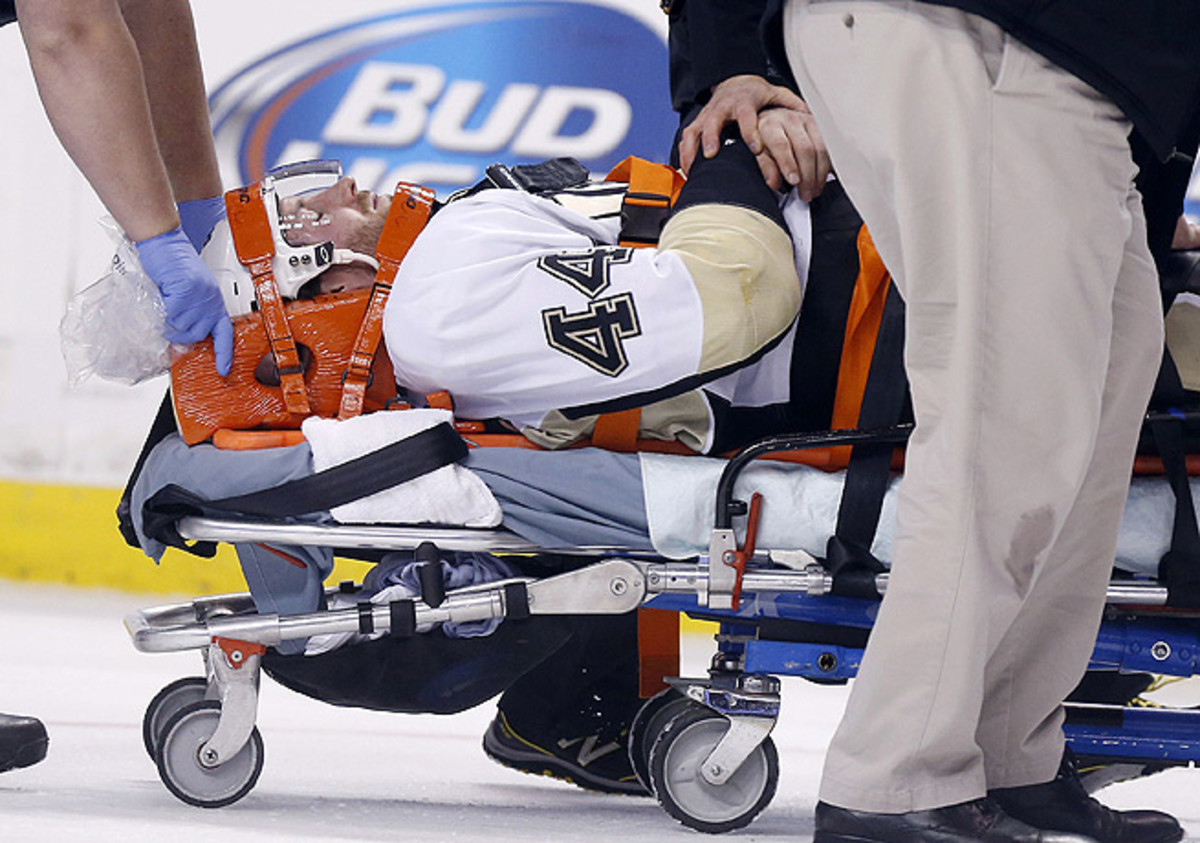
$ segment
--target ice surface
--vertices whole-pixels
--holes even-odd
[[[235,806],[212,810],[189,807],[169,795],[142,746],[140,723],[145,706],[160,687],[177,678],[201,672],[197,653],[147,655],[134,651],[120,621],[128,611],[168,601],[158,598],[19,585],[5,582],[0,593],[0,711],[36,715],[46,722],[51,738],[49,757],[38,766],[0,774],[0,841],[231,843],[246,841],[538,841],[614,840],[635,843],[700,838],[671,819],[652,799],[590,794],[558,781],[514,773],[486,759],[479,742],[493,712],[492,703],[451,717],[397,715],[338,708],[312,701],[264,679],[258,724],[265,743],[265,767],[256,788]],[[771,806],[747,829],[730,838],[742,840],[809,840],[822,753],[844,704],[845,690],[785,679],[782,719],[774,734],[781,761],[780,789]],[[1140,781],[1113,786],[1101,794],[1114,807],[1151,806],[1174,812],[1187,827],[1190,840],[1200,841],[1200,771],[1174,770]],[[702,636],[685,637],[685,672],[701,673],[713,646]],[[1195,691],[1178,685],[1168,691],[1179,696]]]

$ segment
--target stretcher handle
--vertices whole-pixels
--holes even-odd
[[[765,438],[746,447],[727,463],[718,482],[716,498],[715,530],[731,530],[733,516],[745,514],[745,505],[733,498],[734,484],[741,471],[751,462],[769,453],[845,445],[872,444],[905,444],[913,429],[913,424],[903,424],[892,427],[870,430],[839,430],[797,434],[787,434]]]
[[[417,564],[417,572],[422,600],[430,607],[437,608],[444,602],[446,594],[440,556],[437,546],[433,542],[425,541],[418,545],[414,552],[414,557]]]

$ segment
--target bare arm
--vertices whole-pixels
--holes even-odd
[[[141,241],[174,229],[180,224],[168,177],[155,137],[138,51],[116,0],[17,0],[18,18],[44,108],[62,144],[109,210],[134,241]]]
[[[120,0],[17,0],[19,21],[44,108],[65,149],[136,246],[141,263],[162,294],[166,320],[164,335],[173,342],[192,343],[213,336],[217,371],[225,375],[231,367],[233,331],[217,283],[197,253],[192,239],[182,230],[173,186],[183,200],[210,197],[220,192],[189,6],[185,0],[125,0],[132,27],[126,22]]]
[[[222,192],[193,20],[188,0],[120,0],[121,11],[139,52],[156,137],[177,203],[219,196]]]

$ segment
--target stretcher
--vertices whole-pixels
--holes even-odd
[[[764,501],[737,484],[750,468],[776,456],[849,445],[891,447],[905,441],[910,428],[903,425],[872,431],[848,431],[771,437],[721,463],[706,548],[689,558],[672,558],[648,549],[598,545],[546,547],[503,528],[474,529],[401,524],[298,523],[256,518],[182,514],[175,528],[188,541],[335,547],[351,555],[411,549],[422,566],[420,596],[286,616],[258,613],[249,594],[219,595],[135,612],[124,620],[135,647],[144,652],[201,651],[205,676],[182,679],[164,688],[148,706],[143,723],[143,740],[168,790],[188,804],[206,807],[229,805],[252,791],[263,764],[262,738],[255,725],[262,658],[282,642],[337,633],[376,633],[406,638],[431,624],[661,610],[650,615],[669,618],[684,614],[720,624],[708,677],[675,677],[669,653],[643,652],[645,665],[667,675],[655,686],[654,675],[643,676],[646,701],[631,725],[628,754],[638,777],[671,816],[697,831],[723,832],[747,825],[770,803],[778,781],[779,760],[770,735],[779,713],[781,676],[797,676],[819,683],[842,683],[854,677],[888,577],[888,572],[846,568],[836,571],[818,554],[797,546],[767,546],[757,538]],[[1092,659],[1092,670],[1140,672],[1183,677],[1196,675],[1200,641],[1200,609],[1154,579],[1117,570],[1109,586],[1107,610]],[[1093,769],[1143,771],[1200,762],[1200,711],[1071,702],[1066,727],[1071,748]],[[481,552],[527,558],[545,555],[572,561],[548,576],[518,576],[447,592],[433,569],[440,552]],[[344,583],[327,594],[352,595],[359,586]]]
[[[294,519],[182,506],[161,513],[180,542],[331,548],[344,555],[374,558],[393,550],[413,553],[420,588],[399,600],[356,600],[362,584],[343,584],[325,593],[324,608],[284,613],[262,613],[251,594],[220,595],[134,612],[125,621],[135,647],[143,652],[201,651],[205,674],[171,683],[150,702],[143,720],[143,742],[168,790],[186,803],[213,808],[236,802],[252,791],[263,764],[262,738],[255,725],[260,677],[280,647],[320,636],[361,635],[411,642],[432,626],[498,620],[499,630],[544,619],[640,613],[648,634],[639,637],[644,702],[629,726],[628,759],[639,780],[673,818],[698,831],[723,832],[746,826],[770,803],[776,789],[780,761],[770,735],[779,715],[781,676],[796,676],[819,683],[843,683],[854,677],[888,581],[884,540],[889,482],[907,436],[901,302],[868,236],[852,211],[823,217],[815,236],[841,235],[858,280],[827,272],[810,272],[794,354],[807,363],[791,374],[823,373],[822,379],[792,385],[789,409],[813,408],[818,432],[769,436],[723,459],[674,456],[701,471],[660,489],[662,463],[641,454],[617,454],[597,448],[545,453],[542,459],[572,462],[543,467],[537,477],[569,487],[582,483],[581,463],[592,455],[615,473],[592,469],[590,494],[544,511],[543,498],[524,508],[536,518],[552,514],[567,527],[555,530],[505,514],[500,527],[428,526],[399,506],[386,524],[325,517]],[[1164,516],[1158,534],[1120,547],[1092,660],[1092,670],[1186,677],[1196,675],[1200,640],[1200,544],[1184,452],[1196,453],[1197,396],[1170,397],[1165,411],[1147,418],[1166,477],[1150,484],[1174,497],[1175,522]],[[1200,762],[1200,712],[1088,701],[1069,704],[1066,727],[1073,751],[1094,771],[1092,786],[1124,774]],[[853,507],[839,493],[830,524],[812,516],[823,508],[800,505],[809,485],[821,485],[820,476],[758,487],[763,465],[784,457],[794,463],[846,467],[843,490],[856,489]],[[677,676],[678,617],[683,614],[718,623],[715,651],[705,677]],[[512,560],[519,574],[448,591],[439,570],[444,553],[486,553]],[[655,497],[666,497],[668,511],[699,511],[699,520],[664,536]],[[846,332],[804,331],[805,316],[820,322],[823,312]],[[540,480],[518,477],[519,469],[502,480],[536,496]],[[814,522],[804,537],[776,531],[781,512],[783,522]],[[458,432],[477,445],[485,435],[468,421]],[[624,425],[619,451],[640,428]],[[637,496],[646,508],[623,506]],[[630,523],[607,523],[624,512]],[[369,704],[342,697],[339,704]]]

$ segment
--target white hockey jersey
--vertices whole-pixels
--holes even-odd
[[[693,388],[706,380],[704,389],[737,405],[759,405],[787,400],[790,335],[748,369],[729,372],[716,379],[698,374],[702,354],[704,315],[700,294],[680,254],[668,250],[634,249],[618,245],[620,184],[594,183],[584,203],[571,199],[555,200],[515,190],[487,190],[445,206],[432,219],[401,264],[384,316],[384,337],[400,384],[419,396],[446,389],[452,396],[461,418],[504,418],[520,429],[539,429],[554,410],[586,414],[646,403]],[[809,253],[807,207],[797,200],[787,203],[797,259],[806,268]]]

